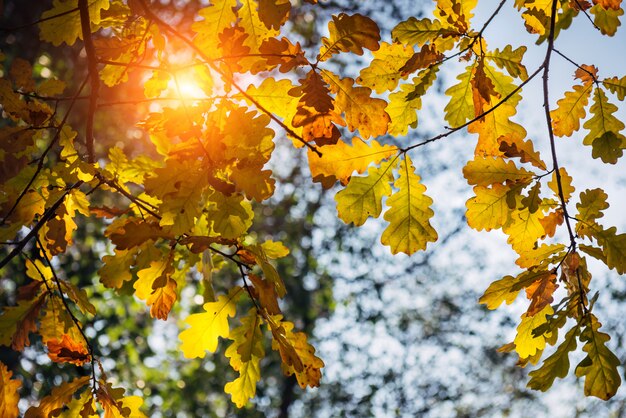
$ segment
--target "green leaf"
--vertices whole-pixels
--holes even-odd
[[[511,45],[506,45],[504,49],[501,52],[498,48],[490,54],[488,52],[484,57],[495,63],[499,68],[504,69],[513,77],[517,78],[518,77],[523,81],[528,80],[528,74],[526,68],[522,63],[523,57],[527,49],[526,46],[521,46],[514,50]]]
[[[476,64],[475,63],[465,68],[465,71],[457,76],[458,83],[446,90],[445,94],[451,97],[449,102],[444,109],[445,113],[445,120],[449,123],[451,127],[457,127],[474,118],[475,114],[471,81],[474,68]]]
[[[428,18],[418,19],[414,17],[410,17],[409,19],[396,25],[391,34],[394,41],[399,42],[405,45],[411,45],[420,47],[427,43],[435,40],[442,33],[442,27],[440,21],[436,19],[432,20]]]
[[[386,201],[390,208],[384,213],[384,219],[390,223],[384,231],[381,238],[382,243],[391,247],[392,254],[403,252],[409,255],[426,248],[427,243],[436,241],[438,237],[437,233],[432,227],[429,220],[434,214],[430,206],[433,202],[431,198],[425,195],[426,187],[420,183],[420,177],[414,173],[414,168],[408,155],[406,155],[399,168],[399,177],[393,185],[399,190]]]
[[[568,374],[570,366],[569,359],[569,352],[574,351],[577,347],[577,340],[580,330],[577,325],[567,332],[563,341],[552,355],[545,359],[541,367],[529,373],[531,379],[526,386],[534,390],[547,391],[551,386],[556,378],[564,378]]]
[[[374,166],[369,169],[367,176],[353,176],[344,190],[339,191],[335,197],[337,204],[338,217],[348,224],[353,222],[355,226],[362,226],[369,216],[376,218],[380,215],[382,208],[382,197],[391,195],[392,190],[390,184],[393,180],[392,168],[397,160],[395,158],[392,162],[383,164],[379,167]]]
[[[602,83],[608,90],[617,95],[618,100],[623,101],[626,96],[626,76],[619,79],[616,77],[607,78],[602,81]]]
[[[601,324],[593,314],[589,313],[587,323],[580,336],[580,340],[584,343],[583,350],[588,354],[576,367],[576,376],[585,378],[584,393],[588,396],[594,396],[604,400],[607,400],[614,396],[621,383],[621,379],[617,368],[620,364],[619,360],[610,350],[605,344],[610,339],[609,335],[599,331]]]

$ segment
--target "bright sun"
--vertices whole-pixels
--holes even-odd
[[[206,98],[206,93],[195,79],[191,77],[183,76],[176,77],[172,87],[178,96],[185,99],[193,99]]]
[[[193,68],[182,70],[176,72],[173,78],[169,81],[168,86],[172,95],[184,99],[203,99],[207,98],[211,89],[213,83],[210,77],[207,73],[203,73]]]

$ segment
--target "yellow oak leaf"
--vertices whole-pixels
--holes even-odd
[[[207,350],[214,353],[217,349],[219,337],[226,338],[229,336],[230,332],[228,321],[228,317],[234,317],[236,310],[236,303],[237,299],[241,294],[242,288],[236,287],[230,290],[229,295],[220,295],[216,301],[203,304],[204,313],[192,314],[187,317],[184,321],[191,327],[179,333],[179,338],[182,342],[180,348],[186,358],[204,358]]]
[[[518,168],[513,161],[508,160],[498,157],[484,157],[476,156],[473,161],[469,161],[463,169],[463,174],[470,185],[487,186],[498,183],[519,182],[529,182],[535,174],[523,168]]]
[[[59,416],[59,418],[75,418],[79,416],[82,418],[100,418],[96,411],[96,407],[93,393],[89,390],[84,390],[79,398],[72,398],[71,402],[65,405],[64,409]]]
[[[566,203],[568,202],[575,190],[575,189],[572,185],[573,178],[569,175],[564,167],[560,167],[559,170],[564,199]],[[552,175],[551,181],[548,182],[548,185],[553,192],[554,192],[555,196],[559,196],[558,185],[555,171]]]
[[[335,103],[335,111],[339,113],[343,113],[348,129],[353,132],[358,129],[362,137],[366,139],[383,135],[387,132],[388,125],[390,118],[385,109],[387,103],[385,100],[371,97],[371,89],[364,87],[356,87],[352,78],[340,78],[334,74],[328,71],[324,71],[323,76],[330,86],[331,93],[336,94]]]
[[[50,42],[57,47],[64,42],[68,45],[73,45],[77,39],[83,39],[82,32],[80,15],[78,9],[78,0],[72,0],[66,1],[58,0],[54,0],[52,8],[43,13],[39,24],[40,32],[40,39]],[[88,3],[88,9],[91,22],[91,31],[93,32],[97,30],[101,21],[101,10],[107,10],[110,6],[110,0],[95,0]]]
[[[384,218],[389,224],[382,234],[381,239],[382,244],[390,246],[393,254],[403,252],[410,255],[419,250],[425,249],[428,242],[435,242],[438,237],[437,233],[430,224],[430,219],[434,214],[430,206],[433,202],[431,198],[425,195],[426,187],[420,183],[420,178],[416,173],[409,156],[405,154],[405,158],[400,164],[399,171],[399,177],[393,185],[398,189],[387,201],[389,208],[384,214]]]
[[[298,98],[288,93],[295,87],[290,80],[283,79],[278,81],[271,77],[264,79],[262,83],[258,86],[250,85],[246,91],[247,95],[253,99],[258,104],[268,111],[281,118],[289,126],[297,110]],[[246,98],[250,105],[254,104],[250,99]],[[330,97],[327,97],[330,102]]]
[[[322,148],[322,157],[309,150],[307,154],[312,177],[315,178],[319,176],[337,178],[343,185],[347,184],[350,177],[355,171],[361,175],[365,171],[371,163],[377,164],[397,153],[397,147],[392,145],[381,145],[375,140],[370,141],[370,146],[362,140],[357,137],[353,137],[351,146],[341,140],[336,145],[329,145]]]
[[[100,281],[105,287],[112,288],[121,288],[124,283],[132,279],[132,275],[130,271],[131,266],[133,265],[138,251],[137,248],[126,250],[114,249],[114,255],[107,255],[102,258],[103,265],[98,271]]]
[[[516,109],[512,103],[507,101],[478,121],[473,123],[468,126],[468,132],[479,134],[477,145],[475,151],[475,155],[492,156],[501,156],[499,140],[502,136],[526,138],[526,130],[520,125],[512,121],[510,118],[516,114]]]
[[[0,362],[0,416],[7,418],[17,418],[19,415],[19,411],[18,407],[19,397],[18,391],[23,383],[20,380],[12,379],[13,372],[8,369],[4,363]]]
[[[470,26],[470,21],[473,16],[472,12],[479,0],[436,0],[437,4],[434,15],[440,19],[443,25],[459,30],[459,32],[465,32]]]
[[[134,283],[135,294],[138,298],[146,301],[147,305],[151,307],[150,313],[152,317],[165,320],[167,317],[176,299],[176,282],[171,278],[174,271],[172,263],[171,255],[160,260],[151,262],[148,268],[138,271],[137,275],[138,279]]]
[[[543,364],[540,368],[529,373],[530,379],[527,386],[531,389],[545,391],[550,388],[557,377],[562,378],[566,376],[569,372],[570,366],[568,353],[575,350],[577,346],[576,340],[580,332],[579,326],[575,326],[565,335],[565,339],[553,354],[544,360]]]
[[[302,332],[293,332],[294,324],[288,321],[283,321],[281,315],[275,315],[268,318],[268,323],[273,336],[272,347],[275,350],[279,350],[283,362],[282,367],[284,373],[289,376],[295,374],[297,381],[301,388],[312,387],[319,387],[321,376],[321,370],[324,366],[324,362],[320,358],[315,355],[315,348],[307,342],[306,334]]]
[[[221,54],[217,46],[219,42],[219,34],[236,22],[237,16],[234,11],[237,6],[237,0],[213,0],[209,6],[199,10],[198,15],[204,19],[193,23],[192,28],[197,34],[193,42],[206,53],[210,58],[217,58]]]
[[[469,226],[477,230],[486,230],[499,229],[508,223],[510,219],[510,210],[507,203],[507,194],[510,190],[510,188],[497,183],[491,187],[477,186],[473,189],[476,196],[469,199],[466,203],[467,210],[466,216]]]
[[[525,252],[533,249],[537,240],[545,235],[545,231],[539,220],[544,217],[543,212],[539,210],[533,213],[527,208],[511,213],[511,222],[504,226],[503,230],[509,237],[507,241],[517,253],[521,255]]]
[[[401,84],[399,91],[389,94],[389,101],[386,110],[391,120],[388,129],[388,134],[396,136],[407,135],[409,126],[416,129],[418,120],[417,110],[421,109],[422,105],[421,97],[416,95],[412,99],[410,93],[414,91],[416,86],[412,84]],[[418,78],[416,77],[414,81]]]
[[[146,98],[155,98],[160,96],[163,91],[167,89],[171,76],[170,72],[154,70],[151,78],[144,83],[144,94]]]
[[[608,196],[602,189],[598,188],[594,189],[588,189],[580,193],[580,201],[576,206],[578,210],[576,228],[577,235],[590,237],[589,236],[593,235],[593,226],[596,220],[605,216],[602,212],[609,207],[609,203],[607,202]]]
[[[522,321],[517,328],[517,334],[514,340],[515,349],[521,360],[535,355],[539,349],[539,351],[544,349],[546,345],[546,340],[551,337],[551,333],[548,333],[536,336],[533,335],[533,330],[546,323],[547,321],[546,315],[550,315],[554,312],[551,306],[547,305],[539,312],[533,316],[530,316],[525,313],[521,316]]]
[[[334,15],[328,25],[329,31],[329,38],[322,37],[322,45],[318,59],[320,61],[326,61],[333,55],[340,52],[351,52],[359,55],[363,55],[363,48],[374,51],[379,48],[380,35],[378,25],[371,19],[360,14],[348,15],[343,12],[338,15]]]
[[[573,91],[565,91],[565,97],[557,101],[557,108],[550,112],[552,120],[553,129],[555,136],[571,136],[576,131],[580,129],[580,121],[585,118],[586,114],[585,108],[587,104],[593,87],[592,83],[587,85],[573,85]]]
[[[370,88],[376,92],[381,93],[395,89],[401,79],[406,79],[408,73],[403,73],[401,69],[406,61],[410,59],[413,54],[413,49],[396,43],[391,44],[384,42],[380,44],[380,49],[373,52],[374,59],[371,61],[369,66],[361,70],[356,82],[361,85]]]
[[[509,275],[499,280],[492,282],[479,299],[479,303],[486,305],[488,309],[493,310],[499,307],[503,301],[507,304],[511,304],[516,299],[520,289],[514,286],[517,282],[517,278]]]
[[[245,317],[241,319],[242,325],[232,330],[229,337],[234,342],[226,349],[225,356],[230,359],[230,363],[234,370],[238,372],[239,376],[233,381],[226,384],[224,388],[225,393],[230,394],[232,401],[236,404],[238,408],[242,408],[256,393],[256,385],[260,379],[260,371],[259,364],[261,359],[266,355],[263,346],[263,335],[260,328],[262,321],[255,308],[252,308]]]
[[[460,73],[457,77],[458,83],[446,90],[445,94],[451,98],[444,110],[445,114],[445,119],[453,128],[463,125],[465,122],[474,118],[475,114],[471,82],[474,69],[477,64],[475,63],[465,68],[464,72]]]
[[[272,177],[272,170],[263,170],[263,165],[259,166],[255,164],[239,164],[233,168],[229,175],[229,180],[235,185],[235,189],[243,193],[249,199],[255,199],[258,203],[274,195],[275,181]]]
[[[563,244],[544,244],[535,249],[525,251],[516,261],[517,265],[522,268],[529,268],[541,266],[556,259],[559,260],[563,258],[565,247]],[[543,221],[544,218],[539,221]]]
[[[83,376],[75,379],[70,382],[66,382],[56,387],[52,390],[51,394],[43,398],[37,407],[33,406],[26,411],[24,418],[32,418],[49,417],[55,411],[61,408],[65,405],[69,403],[75,393],[89,383],[90,376]]]
[[[395,159],[388,163],[384,163],[379,167],[375,166],[370,168],[366,177],[352,176],[346,188],[338,192],[335,197],[337,204],[338,217],[348,224],[353,222],[355,226],[363,225],[370,216],[377,218],[380,214],[382,210],[382,197],[391,195],[392,192],[390,183],[393,182],[393,175],[392,170],[395,165],[397,160]]]
[[[224,387],[224,392],[231,395],[232,402],[239,408],[244,407],[250,399],[254,397],[256,393],[256,385],[261,377],[259,359],[255,358],[253,360],[243,363],[239,370],[239,376],[234,381],[226,383]]]
[[[243,41],[243,45],[248,47],[251,54],[260,53],[260,48],[264,41],[270,38],[275,37],[280,33],[278,29],[268,28],[259,15],[259,2],[255,0],[240,0],[241,6],[237,11],[237,15],[239,19],[238,24],[248,36]],[[249,68],[251,72],[256,73],[266,68],[265,62],[254,57],[245,57],[238,60],[238,64],[245,69]]]

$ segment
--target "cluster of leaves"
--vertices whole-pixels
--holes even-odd
[[[336,196],[338,217],[357,226],[382,213],[387,224],[380,241],[394,253],[414,254],[438,239],[432,224],[432,203],[408,153],[465,128],[478,136],[474,159],[462,170],[475,195],[467,203],[467,224],[478,230],[503,229],[523,271],[492,283],[480,300],[491,309],[513,301],[523,289],[530,303],[519,324],[514,342],[502,348],[519,354],[521,365],[538,363],[547,344],[556,345],[559,330],[571,325],[559,347],[531,374],[530,387],[545,390],[570,371],[568,356],[580,340],[587,355],[575,372],[585,378],[585,393],[608,400],[619,387],[618,360],[605,345],[609,338],[592,312],[595,298],[589,298],[591,278],[583,252],[622,274],[626,271],[626,235],[597,222],[609,204],[602,189],[584,190],[579,196],[576,216],[567,207],[574,195],[573,178],[558,163],[554,139],[580,130],[590,95],[594,96],[582,143],[592,146],[592,156],[612,165],[622,156],[626,138],[607,93],[623,101],[626,95],[626,77],[598,78],[596,67],[576,64],[576,86],[549,112],[548,75],[556,38],[579,14],[589,17],[604,35],[614,35],[623,11],[620,0],[568,1],[515,1],[528,30],[546,45],[546,59],[530,76],[523,62],[526,46],[489,50],[483,32],[470,26],[477,0],[437,0],[432,18],[411,18],[394,26],[390,42],[383,42],[376,22],[360,14],[334,16],[315,58],[307,57],[300,44],[280,36],[294,6],[287,0],[218,0],[200,11],[188,34],[159,17],[145,0],[55,1],[39,22],[42,39],[58,46],[83,40],[88,77],[64,97],[65,84],[55,79],[33,80],[31,63],[15,57],[0,82],[0,102],[7,121],[2,128],[0,215],[0,239],[10,250],[0,263],[0,268],[22,253],[30,283],[18,289],[17,306],[2,308],[0,343],[23,351],[31,333],[39,334],[53,362],[91,365],[91,375],[63,383],[26,416],[92,416],[101,407],[107,416],[140,416],[141,400],[111,386],[82,325],[97,313],[83,290],[64,279],[55,259],[71,248],[78,215],[106,220],[106,236],[114,248],[98,272],[101,285],[123,292],[130,289],[156,319],[167,320],[190,277],[202,277],[191,284],[205,299],[202,312],[189,314],[179,336],[184,357],[199,358],[216,351],[220,338],[232,340],[225,353],[238,377],[223,388],[241,408],[255,395],[268,336],[286,375],[294,375],[302,388],[319,386],[323,363],[306,337],[282,314],[279,301],[287,291],[272,262],[290,253],[281,242],[261,241],[249,232],[254,219],[253,205],[274,195],[275,182],[267,166],[279,131],[307,153],[312,179],[328,189],[338,183],[343,186]],[[146,101],[174,100],[179,105],[146,112],[137,124],[151,141],[154,152],[133,156],[116,146],[104,150],[95,140],[98,117],[113,103],[102,103],[102,89],[124,88],[136,72],[141,74]],[[432,138],[403,148],[385,143],[416,128],[423,97],[435,81],[443,64],[454,58],[468,64],[448,91],[445,120],[453,128]],[[522,126],[513,120],[523,87],[542,72],[551,167],[545,162]],[[336,74],[327,62],[339,54],[363,55],[369,49],[373,58],[356,79]],[[17,416],[16,382],[2,365],[4,416]],[[240,281],[218,296],[211,285],[216,272],[231,266],[239,272]],[[67,121],[81,99],[88,102],[84,136],[73,130]],[[183,95],[179,84],[189,71],[204,92],[198,99]],[[119,196],[114,207],[98,204],[101,195]],[[567,229],[569,242],[553,242],[558,227]],[[556,288],[562,285],[567,293],[553,305]],[[38,257],[27,257],[23,249],[31,245]]]

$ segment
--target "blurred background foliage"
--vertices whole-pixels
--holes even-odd
[[[311,183],[304,155],[279,139],[272,167],[277,181],[277,193],[256,209],[254,232],[261,238],[283,241],[292,252],[277,265],[289,293],[281,305],[286,317],[308,334],[326,364],[321,388],[302,391],[293,377],[285,378],[275,355],[263,359],[261,380],[255,401],[243,409],[234,408],[222,386],[234,377],[223,352],[228,344],[221,344],[219,352],[204,359],[186,360],[178,350],[177,333],[183,325],[180,319],[203,303],[200,274],[190,273],[175,310],[167,322],[151,320],[144,303],[134,300],[131,288],[119,295],[98,284],[97,273],[102,256],[110,252],[103,235],[104,225],[94,218],[79,224],[74,247],[57,260],[65,277],[85,289],[97,309],[97,317],[86,328],[110,378],[145,398],[148,416],[179,417],[419,417],[534,416],[625,416],[626,406],[623,390],[608,403],[583,397],[580,383],[571,378],[558,382],[548,395],[526,389],[526,370],[516,367],[514,358],[495,351],[513,336],[515,322],[503,312],[487,312],[476,300],[492,277],[508,273],[497,250],[474,240],[465,226],[463,202],[469,193],[459,171],[469,154],[463,143],[432,144],[413,162],[430,187],[443,189],[450,199],[435,199],[440,242],[415,257],[391,256],[378,243],[381,226],[371,221],[366,228],[350,228],[337,219],[332,192]],[[29,24],[50,7],[50,1],[5,0],[0,27],[20,29],[3,32],[1,44],[8,63],[17,56],[35,63],[36,76],[43,78],[55,76],[72,84],[86,75],[80,42],[72,47],[56,48],[40,42],[37,27]],[[420,16],[430,7],[431,1],[332,0],[313,6],[302,3],[293,9],[290,31],[314,55],[331,14],[341,12],[366,14],[378,22],[387,38],[394,23],[411,16]],[[90,370],[50,362],[40,341],[33,338],[30,347],[21,354],[0,346],[0,359],[22,379],[22,408],[48,394],[53,386]],[[134,125],[142,105],[116,106],[98,114],[98,145],[103,149],[117,144],[130,156],[152,151]],[[611,303],[602,305],[605,327],[611,330],[619,357],[624,360],[624,325],[620,313],[625,309],[626,286],[604,279]],[[160,0],[156,11],[185,32],[204,2],[177,0]],[[1,272],[0,305],[14,305],[16,288],[26,282],[22,260],[16,259]],[[142,93],[141,81],[132,75],[128,83],[101,92],[103,101],[117,101]],[[216,293],[231,286],[240,276],[225,269],[212,277]],[[421,128],[401,140],[406,143],[429,136],[428,128]],[[360,62],[342,60],[332,64],[354,73]],[[75,130],[82,130],[81,112],[75,112],[69,123]],[[99,193],[103,206],[113,196]]]

